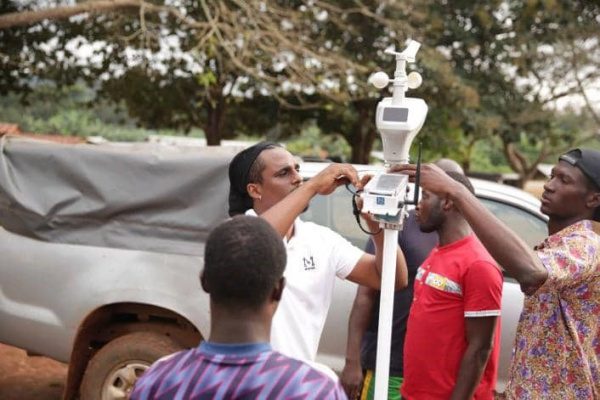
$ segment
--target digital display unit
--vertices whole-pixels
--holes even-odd
[[[383,112],[383,121],[396,122],[406,122],[408,117],[408,108],[386,107]]]

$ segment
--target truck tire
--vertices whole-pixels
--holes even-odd
[[[150,332],[136,332],[119,337],[109,342],[92,357],[85,371],[80,388],[80,400],[108,400],[127,399],[137,379],[156,360],[166,355],[182,350],[183,347],[170,338],[166,336]]]

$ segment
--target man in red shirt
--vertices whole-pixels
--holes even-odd
[[[404,355],[404,383],[401,389],[402,397],[407,400],[460,399],[493,399],[499,352],[502,274],[495,262],[472,232],[468,224],[449,198],[439,197],[429,191],[423,191],[423,196],[417,207],[417,218],[422,232],[438,232],[439,242],[418,270],[415,280],[413,301],[408,321]],[[458,173],[448,172],[450,176],[473,192],[473,187],[466,176]]]

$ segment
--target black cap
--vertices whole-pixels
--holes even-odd
[[[573,149],[564,154],[559,157],[559,160],[564,161],[580,169],[589,180],[599,188],[600,188],[600,151],[588,149],[577,149]]]
[[[230,182],[229,203],[229,215],[232,216],[242,214],[247,210],[252,208],[253,204],[252,200],[247,192],[246,188],[248,184],[248,177],[250,169],[262,151],[276,147],[282,147],[276,143],[263,141],[244,150],[237,154],[232,160],[229,166],[229,178]]]

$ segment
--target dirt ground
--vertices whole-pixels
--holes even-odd
[[[44,357],[33,356],[29,357],[24,350],[0,344],[0,399],[5,400],[60,400],[63,391],[67,374],[67,365]]]

